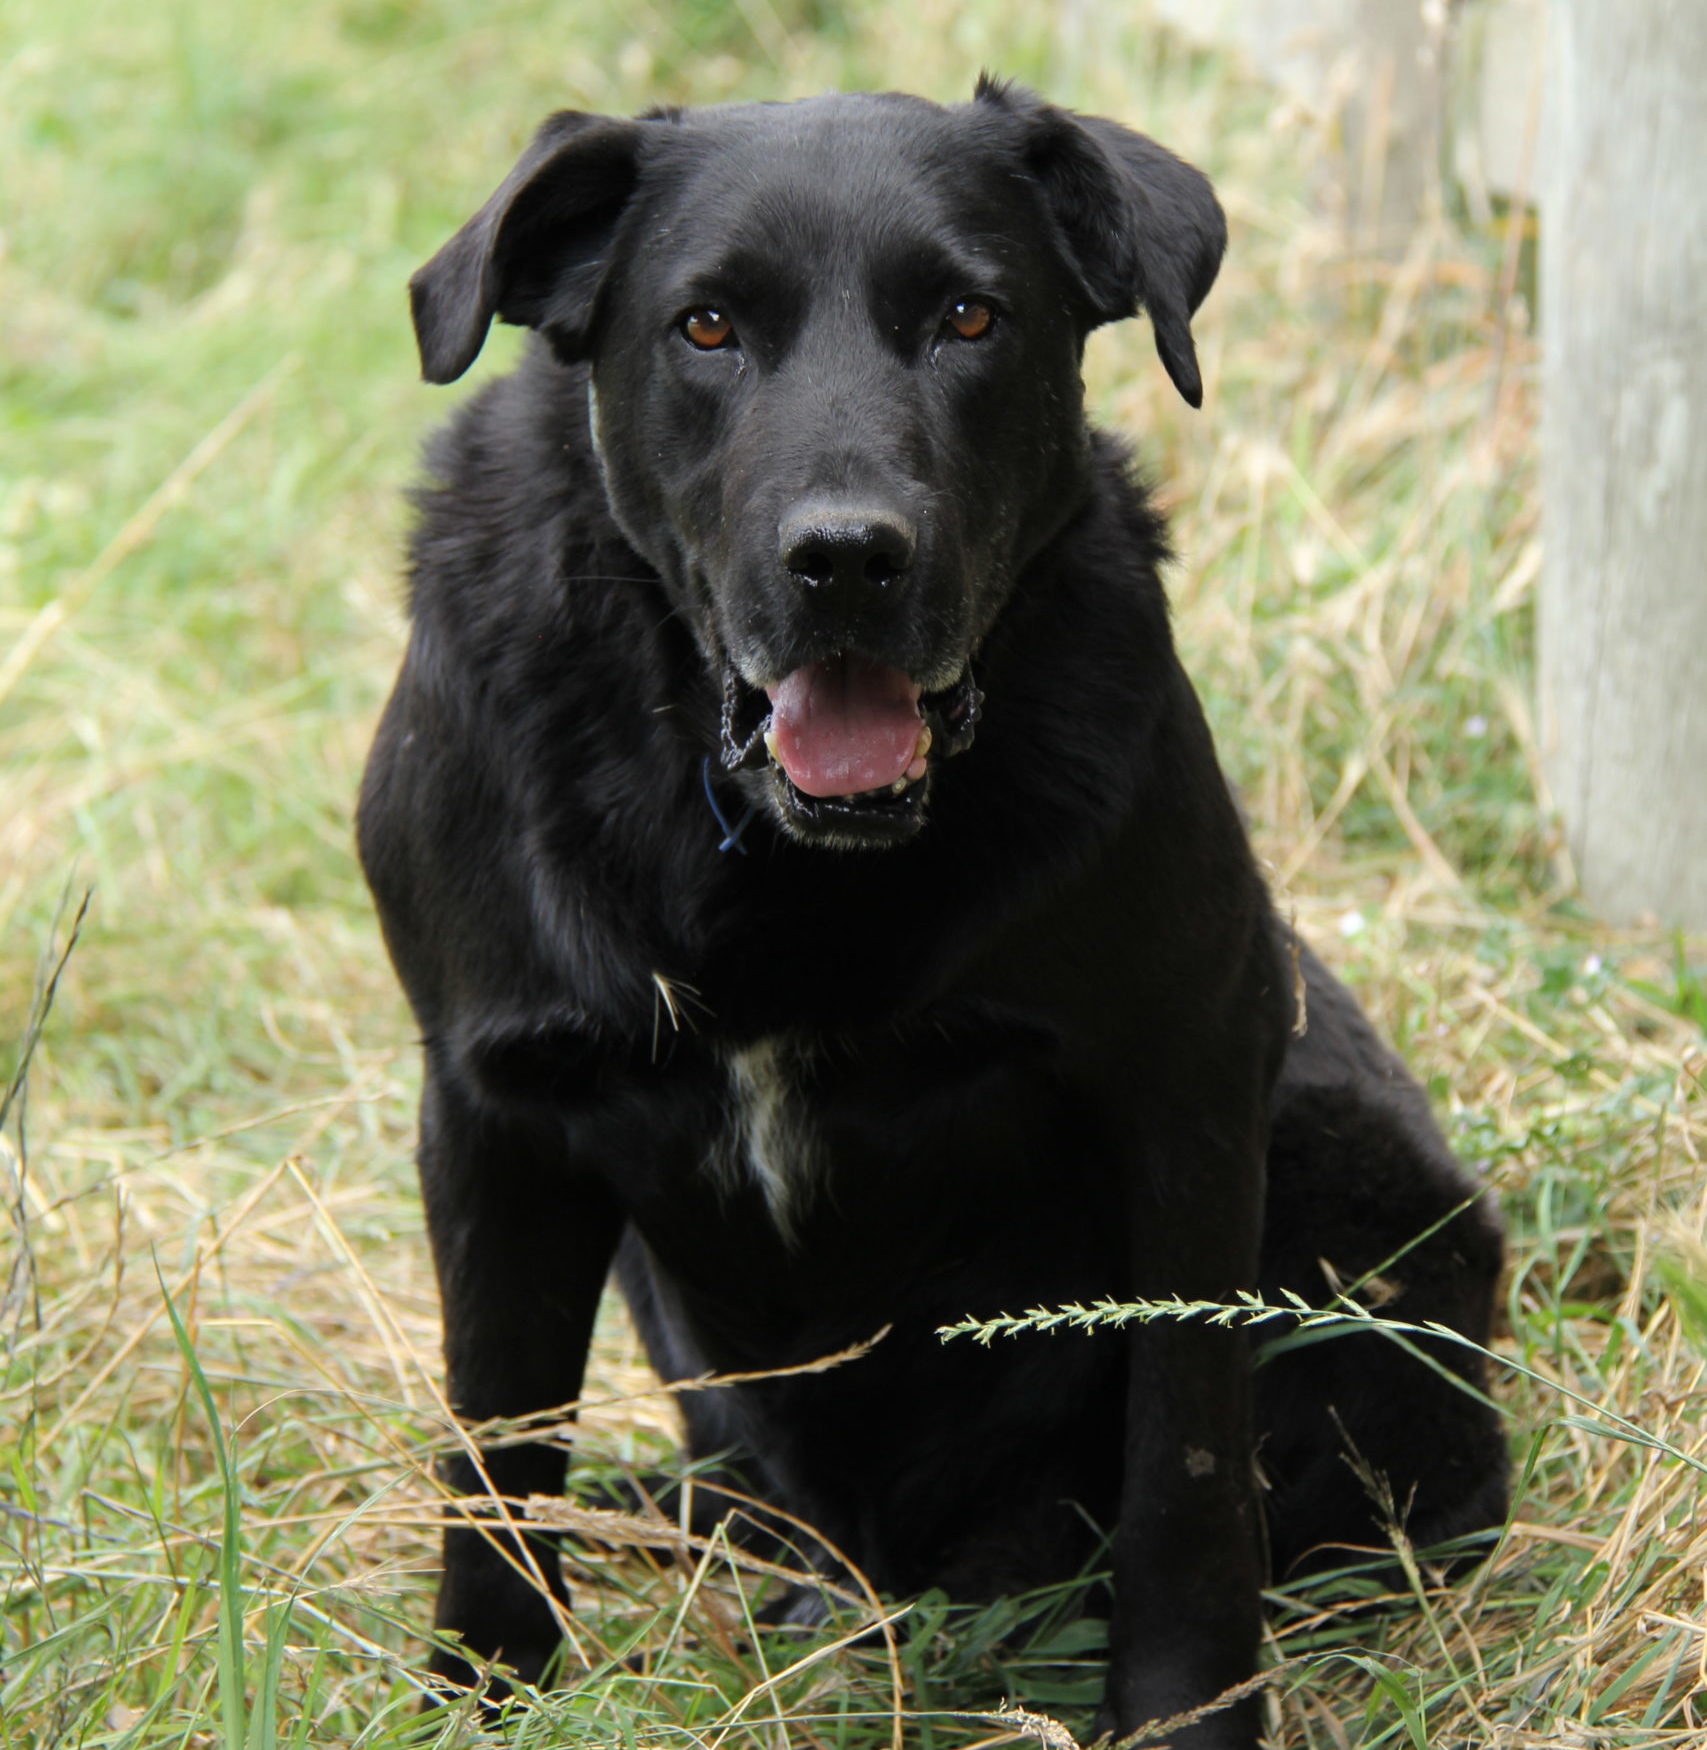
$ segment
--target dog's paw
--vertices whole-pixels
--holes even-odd
[[[493,1660],[479,1661],[444,1640],[435,1645],[426,1665],[427,1684],[422,1700],[423,1712],[448,1706],[473,1696],[485,1722],[494,1722],[506,1703],[519,1696],[518,1685],[535,1690],[550,1686],[563,1650],[563,1643],[554,1637],[548,1643],[522,1644],[513,1652],[506,1648]]]
[[[1090,1743],[1105,1750],[1115,1750],[1137,1734],[1140,1746],[1165,1745],[1168,1750],[1258,1750],[1259,1716],[1255,1701],[1246,1695],[1226,1706],[1213,1701],[1197,1706],[1181,1706],[1178,1686],[1128,1683],[1117,1686],[1111,1680],[1110,1693],[1094,1719]]]

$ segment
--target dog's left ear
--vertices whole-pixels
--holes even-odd
[[[642,124],[564,110],[548,118],[496,192],[410,280],[411,307],[424,377],[432,383],[450,383],[467,371],[482,348],[493,317],[542,330],[561,356],[576,357],[587,335],[612,235],[636,179]]]
[[[1149,138],[1102,118],[1080,116],[1043,102],[1031,92],[984,76],[978,82],[974,101],[1000,109],[1022,125],[1025,161],[1042,188],[1087,301],[1093,326],[1148,310],[1160,359],[1184,399],[1195,408],[1202,404],[1202,385],[1189,320],[1214,283],[1226,244],[1226,221],[1207,178]]]

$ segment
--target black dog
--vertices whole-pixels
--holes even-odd
[[[985,81],[967,106],[871,95],[615,119],[554,115],[494,196],[412,282],[425,376],[446,383],[476,358],[493,315],[539,331],[520,369],[477,394],[433,445],[412,556],[413,635],[368,768],[360,850],[426,1044],[420,1168],[443,1300],[451,1396],[465,1418],[513,1417],[576,1398],[598,1297],[613,1264],[655,1364],[666,1377],[787,1367],[892,1331],[857,1363],[688,1397],[692,1450],[724,1456],[759,1496],[809,1521],[883,1589],[983,1597],[1074,1575],[1108,1533],[1114,1598],[1105,1724],[1120,1731],[1207,1701],[1254,1671],[1262,1574],[1328,1561],[1328,1545],[1385,1543],[1380,1514],[1342,1454],[1383,1475],[1419,1544],[1493,1524],[1504,1510],[1503,1443],[1488,1408],[1378,1336],[1299,1346],[1254,1372],[1243,1336],[1188,1321],[979,1347],[935,1334],[963,1316],[1102,1298],[1327,1290],[1381,1266],[1398,1315],[1486,1337],[1499,1231],[1439,1139],[1422,1098],[1330,976],[1277,925],[1169,630],[1158,572],[1165,536],[1120,447],[1086,427],[1079,370],[1088,331],[1146,308],[1168,374],[1193,406],[1202,392],[1188,321],[1217,274],[1225,226],[1206,179],[1144,137]],[[493,1542],[450,1530],[437,1623],[532,1679],[558,1650],[553,1611]],[[486,1457],[493,1484],[516,1495],[563,1486],[560,1452],[512,1445]],[[1247,1697],[1172,1741],[1251,1746],[1258,1712]],[[1479,1384],[1478,1365],[1443,1345],[1444,1364]]]

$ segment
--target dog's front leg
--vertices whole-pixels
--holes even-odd
[[[1113,1548],[1115,1599],[1107,1693],[1099,1727],[1120,1736],[1146,1723],[1200,1707],[1253,1673],[1259,1644],[1262,1553],[1254,1475],[1248,1347],[1242,1332],[1163,1318],[1131,1330],[1122,1505]],[[1152,1157],[1144,1182],[1150,1188],[1132,1212],[1137,1293],[1220,1301],[1255,1283],[1261,1206],[1261,1153],[1254,1122],[1239,1139]],[[1257,1741],[1258,1700],[1247,1697],[1167,1736],[1175,1750],[1251,1750]]]
[[[465,1424],[522,1416],[571,1403],[578,1397],[598,1303],[623,1222],[605,1185],[569,1160],[563,1126],[548,1114],[520,1116],[488,1107],[429,1060],[422,1110],[420,1170],[442,1304],[448,1393],[454,1411]],[[540,1583],[561,1606],[568,1603],[554,1543],[452,1524],[444,1532],[444,1565],[434,1622],[437,1629],[453,1631],[473,1656],[498,1660],[528,1681],[538,1681],[562,1643],[557,1616]],[[523,1444],[484,1449],[479,1463],[464,1449],[443,1466],[444,1481],[459,1494],[518,1497],[562,1491],[566,1461],[561,1445]],[[470,1660],[436,1648],[429,1666],[435,1675],[466,1686],[477,1677]]]

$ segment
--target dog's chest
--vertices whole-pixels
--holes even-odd
[[[730,1189],[749,1184],[759,1190],[780,1233],[791,1236],[823,1168],[823,1144],[811,1107],[811,1048],[782,1036],[772,1036],[721,1053],[727,1080],[728,1121],[712,1152],[711,1171]]]

